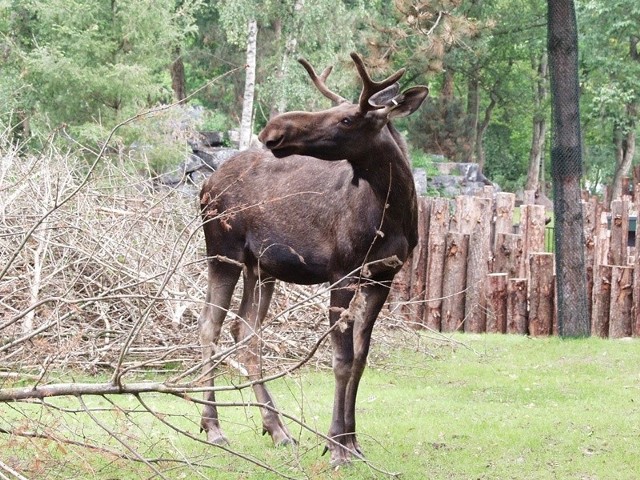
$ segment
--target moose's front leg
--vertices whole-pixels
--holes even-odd
[[[331,303],[331,325],[340,320],[340,308],[346,309],[342,320],[345,324],[337,326],[332,332],[333,352],[333,366],[336,385],[332,421],[328,435],[332,440],[326,447],[331,453],[331,464],[338,465],[350,462],[353,456],[364,457],[356,437],[356,428],[355,409],[358,387],[364,371],[369,350],[372,331],[376,318],[386,299],[389,291],[388,283],[380,282],[359,286],[357,293],[345,289],[332,292]]]
[[[356,309],[358,313],[354,316],[353,331],[352,335],[354,355],[351,370],[351,375],[347,387],[345,397],[345,410],[344,414],[346,438],[344,443],[346,447],[362,456],[362,452],[356,438],[356,417],[355,412],[358,387],[366,366],[373,328],[378,315],[388,295],[390,288],[390,282],[378,282],[362,285],[361,297]]]
[[[335,325],[340,319],[342,313],[346,312],[355,291],[349,285],[331,291],[330,307],[330,324],[333,329],[331,333],[333,356],[333,368],[335,380],[335,387],[332,419],[328,434],[329,440],[324,450],[330,452],[332,465],[341,465],[350,461],[350,453],[343,448],[346,436],[345,423],[345,402],[347,387],[351,374],[351,369],[353,361],[353,324],[347,321],[339,325]]]

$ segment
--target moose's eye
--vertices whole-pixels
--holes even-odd
[[[353,123],[353,121],[351,117],[345,117],[339,122],[342,124],[346,126],[351,126]]]

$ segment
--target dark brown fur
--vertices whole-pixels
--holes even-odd
[[[359,57],[353,56],[365,86],[359,104],[351,104],[326,89],[324,82],[328,73],[317,77],[309,65],[305,67],[320,90],[339,105],[321,112],[290,112],[272,119],[260,134],[260,140],[272,151],[252,150],[240,153],[231,159],[206,181],[200,194],[209,267],[209,287],[200,322],[206,369],[214,350],[236,281],[242,272],[245,286],[234,334],[237,341],[244,341],[241,357],[251,379],[260,379],[258,330],[267,310],[275,279],[302,284],[328,282],[340,284],[331,294],[330,325],[334,325],[349,307],[356,292],[360,311],[343,329],[332,329],[336,386],[333,417],[329,433],[333,440],[327,444],[333,463],[345,463],[354,455],[362,455],[355,436],[355,402],[358,384],[365,366],[373,324],[387,296],[391,280],[399,268],[399,264],[372,269],[372,277],[364,281],[358,269],[368,263],[392,257],[405,261],[417,242],[417,208],[415,190],[404,141],[388,121],[392,118],[410,114],[418,108],[428,93],[426,87],[416,87],[396,96],[398,73],[379,83],[370,80]],[[265,386],[258,383],[253,388],[258,401],[271,408],[262,408],[264,430],[270,434],[277,445],[294,441],[273,408],[274,402]],[[204,408],[202,424],[212,442],[226,442],[220,430],[216,407],[210,403]],[[367,103],[376,96],[381,106]],[[204,398],[214,401],[213,392],[208,392]]]

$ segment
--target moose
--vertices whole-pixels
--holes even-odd
[[[399,93],[403,68],[380,82],[372,80],[360,55],[350,54],[363,85],[358,103],[352,103],[327,88],[326,81],[332,66],[318,75],[306,59],[299,60],[318,90],[333,103],[332,108],[317,112],[293,111],[272,118],[257,137],[267,149],[249,149],[235,155],[206,180],[199,195],[206,246],[208,277],[206,300],[199,319],[200,339],[203,350],[203,371],[207,384],[213,387],[212,360],[237,280],[243,274],[243,295],[231,329],[261,412],[264,433],[269,433],[275,445],[296,443],[275,409],[275,403],[262,379],[259,338],[261,323],[267,313],[276,280],[306,285],[331,282],[329,318],[335,380],[334,407],[325,450],[330,452],[331,464],[339,465],[364,456],[356,438],[356,396],[369,351],[373,326],[390,290],[392,280],[417,243],[417,200],[406,144],[390,121],[416,112],[428,94],[428,87],[416,86]],[[228,443],[220,428],[214,391],[205,391],[201,425],[210,443]]]

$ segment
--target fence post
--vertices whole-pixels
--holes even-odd
[[[524,257],[522,235],[518,234],[501,233],[497,233],[496,238],[496,243],[494,252],[493,271],[496,273],[507,273],[510,278],[524,276]]]
[[[412,280],[410,284],[411,319],[411,326],[417,327],[422,326],[425,309],[426,269],[429,246],[428,247],[429,216],[431,204],[431,199],[424,197],[418,197],[418,243],[412,254],[413,258],[412,265]]]
[[[465,332],[482,333],[486,331],[485,290],[486,276],[489,270],[491,225],[492,207],[492,200],[485,198],[473,197],[473,212],[471,216],[477,219],[470,234],[467,273],[467,290],[465,300],[465,321],[464,328]]]
[[[527,282],[526,278],[512,278],[508,280],[507,291],[507,333],[527,335]]]
[[[604,338],[608,337],[609,333],[609,316],[611,296],[611,266],[607,265],[600,265],[595,268],[595,275],[593,291],[593,306],[591,330],[592,335]]]
[[[524,276],[528,277],[529,269],[529,256],[533,253],[544,252],[545,224],[545,208],[541,205],[521,205],[521,218],[520,222],[521,228],[521,233],[523,237],[523,243],[525,272]]]
[[[465,314],[465,303],[468,247],[469,239],[469,235],[456,232],[450,232],[446,235],[444,276],[442,290],[442,300],[441,311],[442,315],[441,330],[447,332],[462,330]]]
[[[441,304],[445,249],[445,242],[446,234],[449,228],[450,217],[449,206],[449,201],[444,198],[437,198],[432,201],[430,214],[429,227],[429,240],[426,277],[426,305],[423,322],[426,327],[439,331],[441,322]]]
[[[552,332],[554,312],[555,296],[554,290],[553,254],[549,253],[532,253],[530,257],[529,296],[529,332],[531,336],[550,335]]]
[[[628,266],[612,266],[611,289],[611,298],[609,316],[609,338],[618,338],[631,336],[632,332],[632,315],[631,311],[632,305],[632,297],[631,299],[632,288],[633,268]]]
[[[608,259],[609,265],[619,265],[623,266],[627,264],[628,232],[629,228],[629,202],[625,200],[615,200],[611,202],[611,230]]]
[[[491,273],[487,275],[487,310],[486,333],[506,333],[507,308],[507,281],[508,277],[506,273]]]

